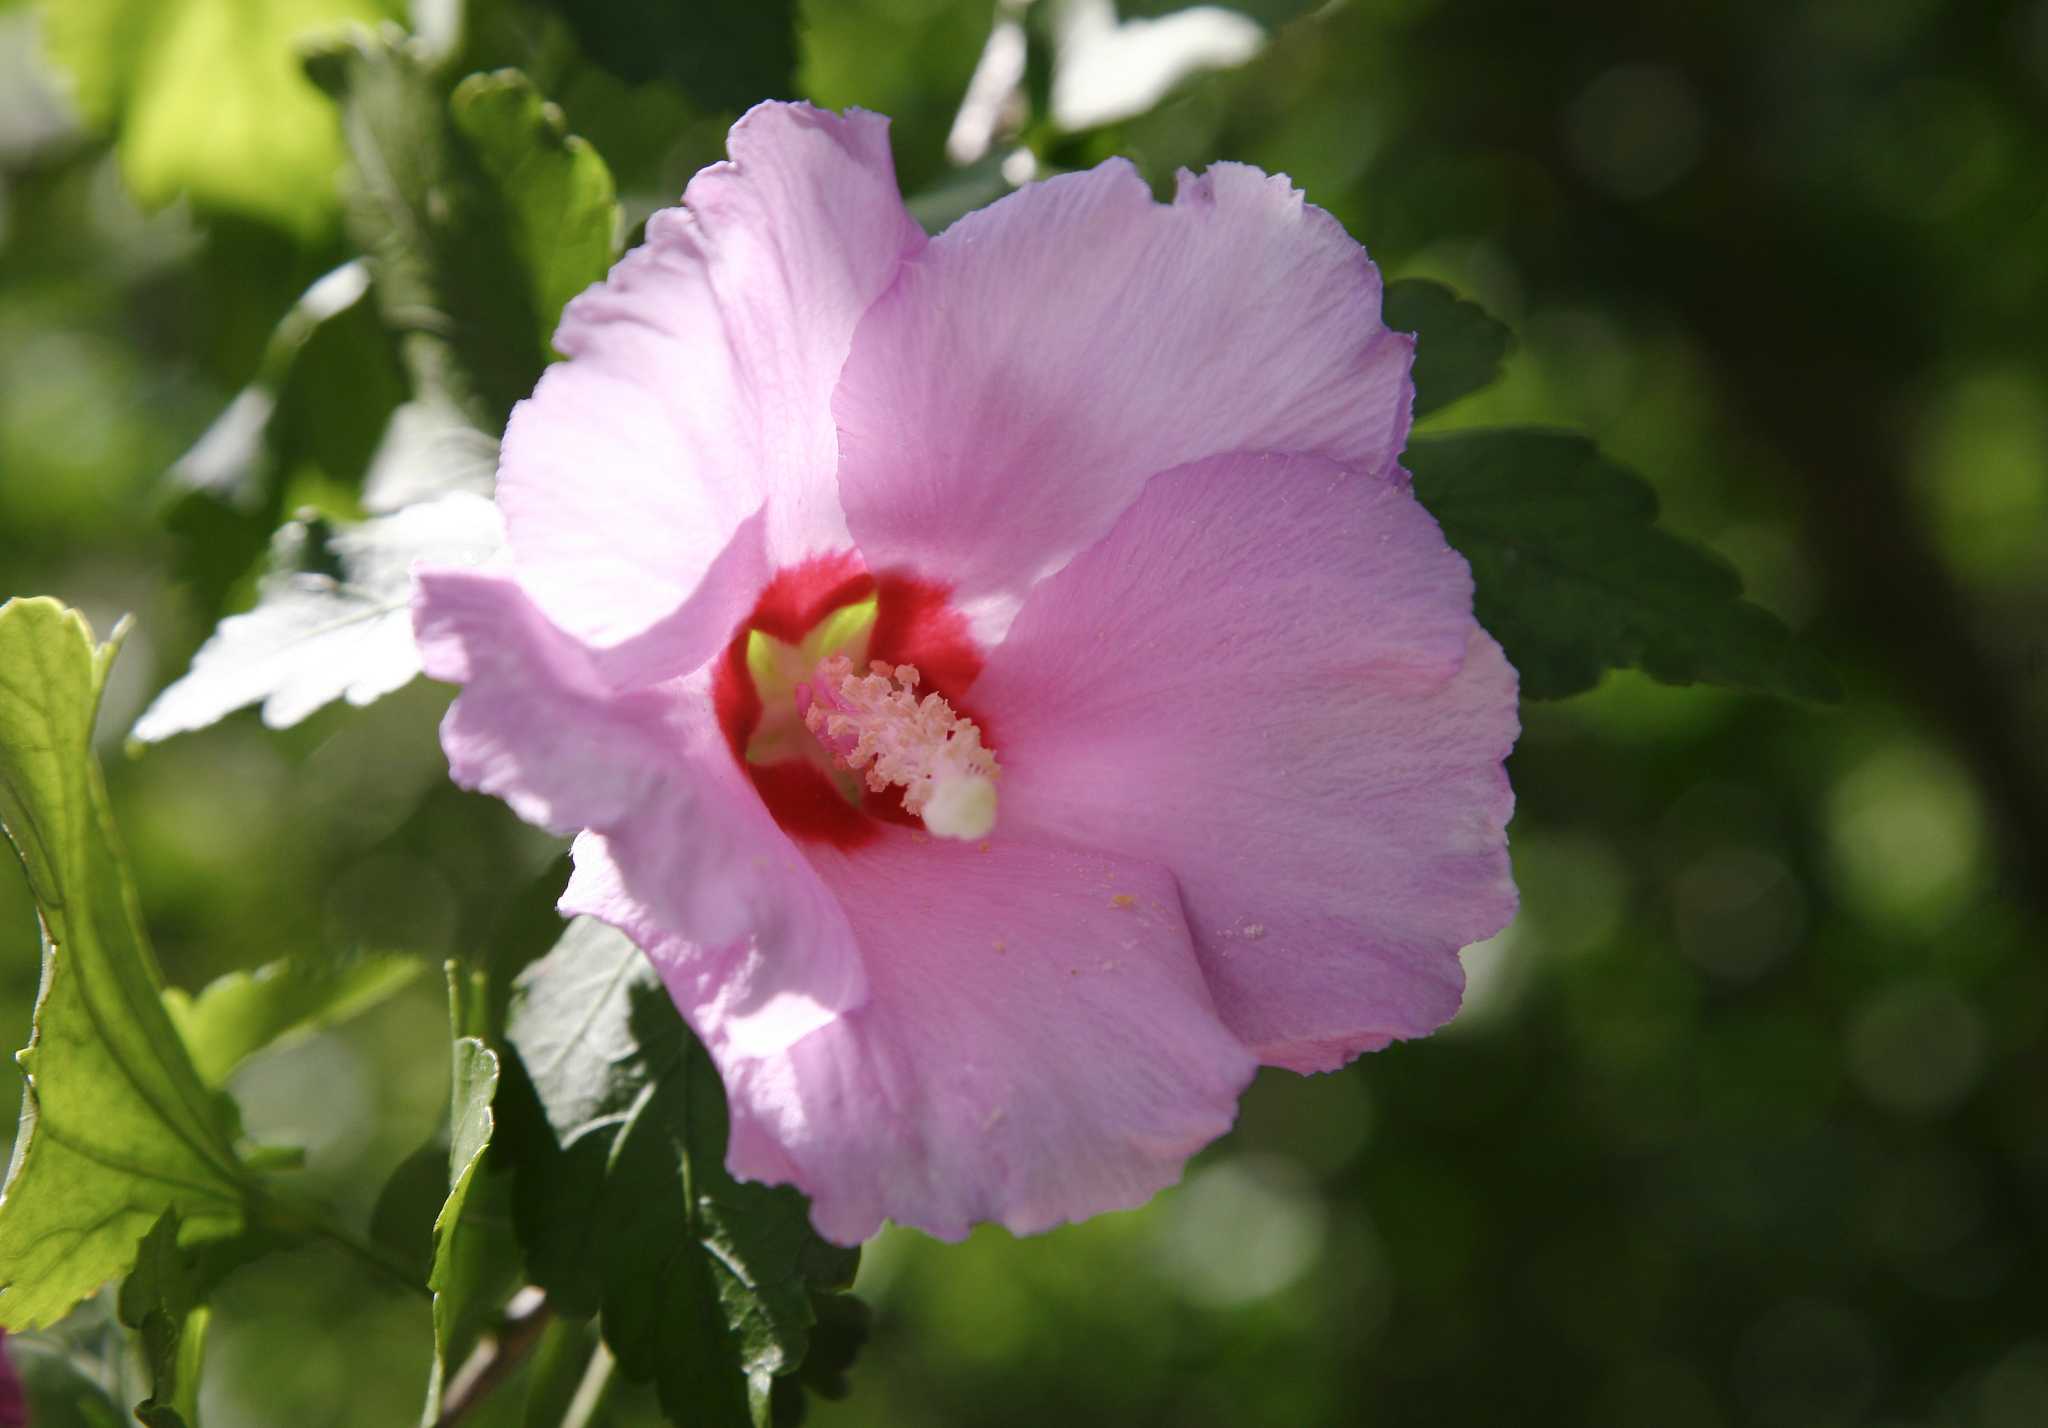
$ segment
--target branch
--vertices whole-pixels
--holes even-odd
[[[533,1351],[554,1315],[542,1291],[529,1286],[514,1296],[497,1328],[485,1337],[453,1377],[443,1399],[443,1408],[434,1428],[454,1428],[489,1397]]]

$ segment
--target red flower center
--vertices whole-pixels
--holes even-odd
[[[852,551],[812,558],[776,573],[716,664],[713,683],[714,710],[730,747],[779,825],[794,837],[823,841],[846,850],[860,845],[880,832],[878,820],[920,826],[918,818],[904,811],[900,788],[877,794],[857,787],[857,802],[828,771],[829,763],[806,752],[754,747],[764,719],[763,692],[748,659],[757,632],[786,646],[800,646],[834,615],[872,599],[875,608],[865,652],[868,659],[917,668],[922,688],[939,694],[964,718],[972,719],[991,743],[988,721],[962,702],[984,664],[963,617],[951,606],[949,589],[899,573],[872,574]],[[778,688],[768,697],[787,698]]]

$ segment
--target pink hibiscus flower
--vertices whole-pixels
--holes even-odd
[[[823,1235],[853,1244],[891,1218],[951,1239],[990,1219],[1023,1233],[1147,1199],[1227,1126],[1258,1064],[1319,1071],[1446,1021],[1462,994],[1458,949],[1503,927],[1515,907],[1503,835],[1512,802],[1502,764],[1517,732],[1515,674],[1471,615],[1471,579],[1396,465],[1409,427],[1411,340],[1383,327],[1377,270],[1341,227],[1275,176],[1218,164],[1162,206],[1124,161],[1028,186],[928,239],[902,206],[882,117],[770,103],[738,122],[729,150],[561,322],[558,363],[510,419],[498,482],[511,556],[503,569],[422,572],[415,619],[429,674],[465,685],[442,730],[455,779],[576,840],[563,910],[612,922],[643,946],[725,1077],[732,1174],[802,1187]]]

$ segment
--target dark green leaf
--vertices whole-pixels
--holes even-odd
[[[340,105],[349,158],[344,209],[351,235],[370,262],[378,305],[388,327],[397,334],[415,393],[453,403],[484,431],[498,431],[511,404],[527,392],[545,359],[534,340],[537,318],[531,307],[528,283],[502,233],[502,216],[488,186],[452,133],[438,78],[414,43],[389,30],[337,39],[308,56],[307,71]]]
[[[373,1207],[369,1229],[372,1241],[390,1252],[395,1260],[407,1267],[410,1280],[423,1283],[431,1272],[434,1255],[434,1226],[449,1192],[449,1146],[446,1138],[437,1134],[399,1163],[387,1179]]]
[[[793,75],[797,58],[795,0],[699,0],[690,4],[648,4],[641,0],[543,0],[569,23],[583,49],[599,64],[634,83],[657,80],[672,82],[705,108],[743,110],[764,99],[791,98],[796,93]]]
[[[135,1408],[135,1417],[148,1428],[197,1428],[199,1377],[209,1313],[206,1302],[213,1288],[228,1272],[271,1246],[261,1235],[181,1247],[177,1212],[166,1211],[140,1244],[136,1262],[120,1289],[119,1314],[122,1322],[138,1332],[151,1382],[151,1394]]]
[[[448,1376],[474,1346],[483,1327],[518,1282],[519,1259],[510,1226],[505,1182],[486,1173],[485,1164],[495,1129],[493,1106],[500,1075],[498,1055],[472,1033],[483,1001],[466,978],[450,965],[451,1019],[456,1035],[452,1045],[450,1124],[448,1160],[449,1192],[434,1225],[434,1256],[428,1283],[433,1293],[434,1356],[423,1422],[430,1427],[439,1417]]]
[[[1778,618],[1741,598],[1741,579],[1719,556],[1656,527],[1656,495],[1642,479],[1602,456],[1591,441],[1573,434],[1533,430],[1490,430],[1416,439],[1403,457],[1419,497],[1473,568],[1477,619],[1500,642],[1519,673],[1525,698],[1557,698],[1590,689],[1609,668],[1635,667],[1665,683],[1709,682],[1822,701],[1838,697],[1833,678],[1816,655],[1796,641]]]
[[[246,1057],[273,1043],[346,1020],[377,1004],[414,979],[422,968],[418,960],[397,956],[372,956],[341,963],[315,963],[289,959],[219,977],[194,997],[177,988],[166,988],[163,1000],[203,1081],[219,1087]]]
[[[818,1318],[812,1330],[810,1348],[796,1375],[774,1380],[771,1407],[772,1428],[794,1428],[806,1420],[810,1393],[833,1402],[845,1398],[850,1390],[850,1369],[871,1336],[872,1313],[864,1302],[848,1293],[814,1294],[813,1302]]]
[[[828,1245],[812,1232],[804,1199],[792,1190],[734,1182],[723,1168],[727,1124],[723,1086],[704,1051],[689,1034],[645,959],[621,934],[582,920],[518,980],[506,1035],[528,1080],[527,1121],[514,1133],[515,1215],[534,1279],[566,1313],[601,1312],[605,1338],[628,1377],[654,1380],[665,1409],[679,1421],[742,1424],[765,1421],[771,1382],[802,1364],[819,1314],[813,1297],[850,1284],[859,1253]]]
[[[272,448],[271,434],[281,392],[300,356],[318,334],[348,314],[362,312],[370,278],[364,264],[354,260],[323,275],[303,292],[272,331],[255,378],[231,403],[167,474],[173,488],[198,492],[243,508],[256,504],[274,483],[280,462]]]
[[[21,1124],[0,1205],[0,1324],[15,1330],[49,1323],[134,1262],[138,1244],[166,1210],[177,1210],[190,1240],[230,1236],[243,1225],[249,1173],[236,1157],[237,1121],[231,1103],[202,1083],[160,999],[161,978],[147,942],[90,743],[94,718],[114,645],[96,646],[82,617],[45,598],[0,604],[0,819],[21,854],[45,932],[43,971],[30,1045],[18,1058],[28,1079]]]
[[[617,222],[610,177],[595,151],[564,133],[560,117],[513,71],[467,81],[450,106],[436,72],[415,44],[389,31],[333,41],[308,58],[308,73],[339,102],[352,163],[347,205],[350,232],[369,258],[380,311],[401,342],[416,398],[453,405],[486,434],[500,431],[512,404],[527,394],[550,357],[548,338],[565,297],[604,274]]]
[[[151,1428],[196,1428],[198,1383],[209,1313],[190,1261],[176,1246],[176,1213],[168,1212],[142,1243],[137,1265],[122,1286],[121,1320],[139,1333],[151,1381],[151,1394],[134,1409],[137,1420]]]
[[[297,487],[345,493],[362,487],[362,505],[385,511],[405,502],[378,501],[392,487],[394,474],[432,460],[440,466],[430,487],[415,476],[400,483],[417,491],[411,501],[449,490],[476,490],[488,496],[498,455],[497,444],[463,421],[472,453],[425,446],[392,343],[369,293],[369,265],[354,259],[308,286],[273,330],[256,375],[166,474],[169,528],[178,533],[178,577],[215,616],[258,559]]]
[[[1424,279],[1404,279],[1387,284],[1383,302],[1383,319],[1390,330],[1415,334],[1417,341],[1413,374],[1416,389],[1414,417],[1421,418],[1495,381],[1513,338],[1508,328],[1444,284]]]

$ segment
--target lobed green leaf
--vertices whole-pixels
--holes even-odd
[[[198,1420],[197,1395],[200,1362],[209,1314],[204,1302],[206,1288],[190,1256],[177,1247],[178,1216],[168,1210],[141,1242],[136,1264],[121,1288],[119,1307],[121,1321],[139,1333],[152,1384],[150,1396],[136,1408],[136,1417],[149,1428],[194,1428]]]
[[[809,1349],[820,1297],[849,1285],[859,1256],[817,1238],[798,1192],[733,1181],[723,1167],[727,1122],[723,1085],[707,1055],[690,1035],[646,960],[626,938],[601,924],[578,920],[549,954],[523,972],[515,987],[506,1033],[531,1095],[511,1101],[513,1154],[515,1219],[533,1277],[565,1313],[601,1313],[604,1338],[628,1377],[654,1381],[665,1409],[677,1422],[764,1424],[776,1380],[796,1372]]]
[[[90,744],[95,715],[114,644],[96,646],[84,619],[49,599],[15,599],[0,605],[0,819],[21,855],[43,926],[43,973],[29,1046],[18,1057],[27,1079],[20,1129],[0,1200],[0,1324],[12,1330],[47,1325],[135,1261],[138,1244],[166,1211],[178,1212],[188,1241],[227,1237],[242,1228],[251,1181],[234,1148],[239,1126],[232,1105],[200,1078],[160,999],[162,979],[147,943]]]
[[[483,561],[498,549],[503,534],[495,507],[481,496],[455,492],[333,531],[320,552],[338,568],[333,572],[295,568],[296,556],[284,554],[260,586],[256,607],[223,620],[199,651],[186,674],[162,691],[136,722],[131,737],[148,744],[212,724],[238,708],[260,703],[264,722],[274,728],[290,727],[337,698],[362,706],[404,686],[420,672],[420,657],[413,635],[410,610],[413,564],[468,565]],[[281,530],[274,548],[295,550],[310,542],[312,523],[293,522]]]
[[[134,1409],[136,1418],[148,1428],[199,1428],[198,1387],[206,1333],[211,1315],[206,1302],[214,1287],[230,1271],[273,1246],[268,1230],[194,1245],[181,1244],[178,1212],[168,1209],[140,1243],[135,1265],[121,1286],[118,1303],[120,1321],[137,1332],[151,1383],[151,1394]]]
[[[1840,697],[1826,665],[1772,614],[1742,598],[1740,576],[1719,556],[1656,526],[1656,494],[1640,477],[1602,456],[1590,440],[1571,433],[1512,429],[1463,432],[1413,440],[1404,457],[1417,496],[1442,525],[1446,539],[1470,561],[1475,585],[1474,612],[1517,668],[1525,698],[1557,698],[1588,690],[1611,668],[1634,667],[1667,684],[1713,683],[1814,700]]]
[[[133,737],[148,743],[215,722],[236,708],[259,701],[269,724],[286,727],[338,697],[362,705],[397,689],[419,672],[408,609],[412,563],[469,564],[496,548],[500,533],[489,505],[499,429],[554,355],[549,341],[565,302],[606,273],[618,246],[619,208],[606,164],[516,70],[469,76],[447,97],[435,58],[392,27],[331,37],[309,55],[306,69],[339,103],[350,154],[347,218],[364,256],[316,282],[279,324],[258,375],[171,474],[184,494],[175,516],[201,546],[245,549],[250,530],[267,530],[281,503],[280,473],[341,455],[340,479],[360,479],[369,520],[343,529],[332,540],[337,569],[305,570],[279,559],[263,580],[256,608],[223,619],[184,677],[165,690],[137,723]],[[364,336],[366,286],[400,351],[410,397],[396,391],[383,329]],[[294,521],[280,530],[273,551],[306,544]],[[356,354],[339,374],[319,364],[329,349]]]
[[[380,310],[401,339],[417,399],[450,403],[487,434],[499,432],[513,403],[527,395],[551,356],[548,340],[565,299],[604,275],[613,255],[618,219],[610,174],[593,149],[565,133],[560,117],[515,70],[471,78],[447,99],[435,68],[418,44],[389,29],[375,36],[356,33],[311,53],[307,72],[339,102],[350,157],[346,212],[351,234],[370,262]]]
[[[284,959],[251,971],[234,971],[211,982],[195,998],[176,988],[165,988],[163,1001],[203,1081],[219,1087],[245,1058],[268,1046],[346,1020],[373,1006],[411,982],[421,970],[421,962],[404,956],[369,956],[338,965]]]
[[[1415,334],[1416,346],[1413,374],[1415,389],[1413,416],[1418,420],[1496,381],[1513,340],[1509,329],[1473,302],[1459,297],[1449,286],[1430,280],[1409,278],[1388,283],[1383,294],[1383,320],[1390,330]]]
[[[231,5],[214,0],[64,0],[45,7],[47,52],[71,80],[73,93],[87,122],[113,133],[123,174],[141,202],[154,207],[186,193],[200,206],[246,214],[310,238],[330,226],[335,210],[334,174],[343,156],[333,113],[300,71],[295,46],[303,36],[349,21],[372,22],[386,12],[379,0],[247,0]]]

